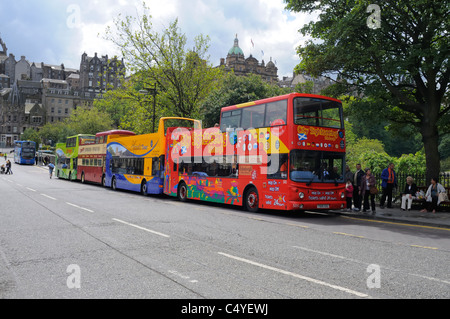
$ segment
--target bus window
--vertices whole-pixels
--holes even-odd
[[[157,176],[160,169],[160,167],[159,158],[152,158],[152,176]]]
[[[267,165],[268,167],[268,171],[267,178],[270,179],[287,179],[288,169],[288,154],[273,154],[270,156],[278,156],[278,167],[275,168],[275,173],[273,168],[271,167],[272,163],[275,165],[277,164],[277,161],[273,161],[271,159]]]
[[[243,109],[241,125],[243,129],[264,127],[265,108],[265,104],[261,104]]]
[[[227,128],[239,128],[240,126],[242,110],[234,110],[234,111],[230,111],[222,113],[221,125],[220,129],[225,132]]]
[[[286,119],[287,117],[287,100],[283,100],[279,101],[273,102],[267,104],[266,111],[265,127],[267,127],[279,125],[285,125],[287,121]]]
[[[294,124],[299,125],[320,126],[338,128],[342,127],[340,104],[334,101],[320,99],[301,97],[294,98]]]
[[[291,180],[298,182],[343,182],[344,166],[344,154],[332,152],[317,152],[311,151],[293,150],[290,157],[291,163],[290,176]]]

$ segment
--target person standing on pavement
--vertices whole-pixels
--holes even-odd
[[[361,208],[361,201],[360,190],[362,177],[365,175],[363,170],[361,168],[361,164],[357,164],[356,167],[356,171],[354,175],[352,180],[353,182],[353,196],[354,210],[358,212]]]
[[[365,212],[370,208],[371,208],[372,213],[374,216],[376,212],[375,205],[375,194],[372,194],[370,191],[371,188],[376,187],[376,180],[374,176],[369,168],[367,168],[363,171],[365,171],[365,175],[362,176],[361,181],[361,185],[360,190],[361,198],[363,198],[364,202],[363,208],[363,212]],[[369,196],[370,198],[370,207],[369,206]]]
[[[384,206],[386,202],[386,197],[387,199],[387,208],[392,208],[392,197],[393,189],[398,186],[397,185],[397,175],[395,171],[394,170],[394,165],[393,163],[389,163],[388,167],[382,171],[381,177],[382,181],[382,195],[380,201],[380,208],[384,208]]]
[[[346,197],[347,211],[351,211],[352,209],[352,204],[353,190],[353,186],[352,181],[351,179],[347,179],[346,186],[346,192],[345,190]]]
[[[346,164],[345,170],[344,181],[347,181],[349,178],[352,184],[353,187],[353,177],[354,175],[352,171],[351,173],[350,167],[347,165]]]

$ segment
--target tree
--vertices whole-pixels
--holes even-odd
[[[353,124],[353,132],[359,138],[365,137],[369,139],[375,139],[379,140],[384,144],[385,150],[390,156],[400,156],[403,154],[415,153],[423,148],[423,144],[420,140],[420,136],[412,126],[407,124],[400,125],[387,120],[389,115],[384,113],[386,110],[377,106],[384,104],[379,99],[375,99],[371,97],[355,98],[339,98],[343,100],[344,112],[344,116],[349,122]]]
[[[178,20],[173,21],[169,26],[160,33],[154,30],[151,20],[151,16],[147,13],[149,9],[143,4],[144,15],[134,18],[128,15],[124,18],[120,17],[115,22],[116,29],[114,33],[109,27],[106,32],[106,38],[112,41],[121,49],[129,71],[134,75],[133,80],[143,88],[152,88],[156,85],[158,94],[157,99],[160,111],[166,110],[169,115],[196,118],[199,114],[199,105],[215,86],[223,73],[222,68],[215,68],[208,64],[209,57],[206,56],[209,46],[209,38],[202,35],[195,37],[193,45],[187,50],[187,38],[178,27]]]
[[[222,107],[229,106],[279,95],[288,93],[290,89],[283,89],[276,85],[272,85],[264,81],[259,75],[251,74],[247,76],[237,76],[233,73],[228,73],[220,83],[220,87],[216,90],[212,91],[201,106],[204,127],[212,127],[215,123],[219,123],[220,119],[220,111]]]
[[[351,1],[317,0],[285,0],[288,9],[297,12],[320,12],[319,20],[305,25],[301,30],[304,35],[309,35],[321,41],[316,42],[310,41],[297,49],[302,61],[297,67],[297,71],[305,71],[313,75],[319,75],[331,72],[338,73],[340,79],[348,81],[352,89],[358,89],[367,96],[377,97],[385,102],[377,108],[387,108],[389,119],[396,122],[412,124],[420,132],[425,150],[427,173],[427,179],[439,173],[440,169],[438,146],[440,135],[450,132],[449,123],[450,106],[448,102],[448,88],[450,73],[448,65],[449,51],[448,30],[450,30],[450,2],[414,0],[379,1],[379,5],[373,5],[367,0]]]
[[[133,131],[137,134],[143,134],[152,132],[153,122],[153,109],[149,106],[153,102],[149,100],[149,96],[140,92],[145,87],[139,81],[134,74],[129,79],[122,84],[120,88],[106,92],[103,96],[103,98],[94,101],[94,108],[109,115],[112,120],[112,124],[114,128],[125,129]],[[156,108],[156,113],[161,116],[160,107]]]
[[[43,142],[46,144],[54,146],[57,142],[65,142],[67,137],[77,133],[70,128],[65,122],[61,121],[62,122],[50,123],[45,124],[40,130],[39,134]]]
[[[28,140],[33,141],[35,142],[37,146],[41,143],[41,139],[38,132],[31,128],[27,128],[21,135],[21,140]]]
[[[95,108],[79,107],[71,113],[70,117],[64,120],[64,124],[66,124],[71,131],[76,132],[76,134],[95,134],[99,132],[110,130],[112,127],[112,121],[110,117],[107,113],[100,111]]]
[[[60,142],[65,142],[68,136],[79,134],[95,134],[99,132],[110,130],[112,127],[112,121],[108,113],[100,111],[95,108],[90,109],[85,107],[80,107],[72,112],[69,118],[59,122],[53,123],[46,123],[39,132],[39,134],[42,140],[50,145]]]

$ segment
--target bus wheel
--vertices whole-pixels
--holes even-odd
[[[84,172],[82,172],[81,177],[81,182],[84,183],[85,183],[85,176]]]
[[[147,195],[147,183],[145,179],[144,179],[141,184],[141,191],[140,191],[142,195],[145,195],[143,196]]]
[[[101,185],[104,187],[106,187],[105,175],[102,176]]]
[[[111,183],[111,187],[113,190],[117,190],[116,182],[116,178],[114,176]]]
[[[178,186],[178,190],[177,195],[178,199],[183,202],[186,201],[187,197],[187,187],[185,183],[186,182],[181,182]]]
[[[244,201],[245,207],[246,209],[251,212],[257,212],[258,210],[259,199],[257,190],[256,188],[252,186],[246,191],[245,196],[245,203]]]

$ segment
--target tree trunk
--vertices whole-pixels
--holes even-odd
[[[428,111],[424,113],[424,116],[422,120],[421,130],[422,140],[424,144],[425,153],[426,161],[426,174],[427,184],[428,186],[432,177],[439,177],[440,169],[440,158],[438,149],[439,143],[439,135],[437,125],[437,121],[438,119],[437,112],[433,111],[440,108],[430,107]]]

